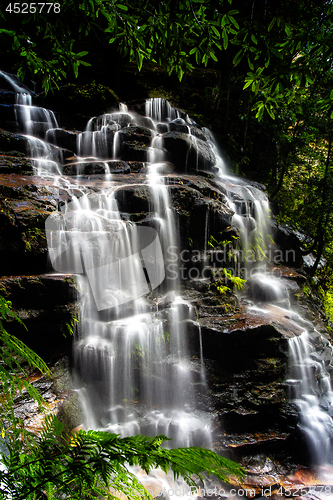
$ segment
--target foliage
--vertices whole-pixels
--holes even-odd
[[[239,290],[243,290],[244,289],[244,285],[246,282],[246,280],[234,275],[233,274],[230,270],[223,269],[226,279],[235,287]]]
[[[209,60],[217,61],[217,51],[227,48],[229,35],[234,36],[239,28],[234,16],[238,11],[230,8],[231,0],[220,2],[220,9],[213,8],[210,2],[186,0],[181,1],[169,0],[165,2],[155,3],[145,0],[136,1],[124,0],[111,1],[99,0],[81,0],[77,3],[73,0],[66,0],[61,3],[60,12],[44,11],[20,16],[19,27],[17,21],[17,16],[1,7],[0,15],[6,24],[6,29],[0,30],[2,40],[18,59],[18,76],[23,78],[28,70],[33,74],[41,77],[43,86],[47,92],[52,84],[57,85],[59,81],[67,76],[67,67],[71,67],[76,77],[80,65],[90,65],[86,57],[89,51],[81,49],[88,47],[99,45],[115,44],[123,57],[135,61],[140,71],[144,60],[149,60],[166,68],[169,74],[175,71],[180,81],[185,72],[193,69],[193,63],[207,65]]]
[[[9,416],[13,411],[13,399],[17,393],[26,390],[32,398],[36,400],[42,405],[43,401],[38,391],[29,383],[29,379],[20,361],[23,357],[30,366],[37,369],[44,373],[50,374],[48,367],[40,357],[17,338],[7,332],[2,321],[14,320],[24,324],[12,310],[12,303],[0,296],[0,338],[1,342],[0,349],[0,380],[2,392],[1,398],[0,425],[0,433],[4,435]]]
[[[94,64],[99,60],[99,54],[111,46],[116,48],[121,57],[136,62],[139,71],[146,60],[167,69],[168,74],[175,72],[180,80],[195,67],[209,65],[229,72],[227,80],[240,78],[245,92],[251,91],[253,96],[250,105],[258,120],[262,119],[265,113],[274,120],[280,110],[293,103],[301,104],[304,89],[315,88],[324,71],[330,68],[332,59],[333,35],[331,28],[332,4],[324,0],[314,6],[306,0],[295,2],[284,0],[277,5],[266,2],[262,9],[251,1],[229,0],[167,0],[163,2],[152,2],[148,0],[93,0],[65,0],[61,3],[60,12],[46,11],[17,15],[0,6],[0,15],[6,28],[0,29],[0,37],[3,53],[10,53],[17,62],[18,75],[23,78],[27,72],[42,80],[42,85],[46,91],[68,76],[69,67],[77,77],[79,67]],[[318,100],[322,109],[330,109],[333,93]],[[218,102],[220,93],[218,87],[214,90]],[[112,64],[114,57],[107,63]]]
[[[12,498],[12,500],[29,500],[41,498],[69,498],[73,499],[92,498],[99,494],[106,498],[114,498],[114,491],[118,491],[133,499],[145,498],[149,496],[133,473],[129,471],[128,466],[138,466],[148,473],[153,468],[159,467],[166,472],[171,470],[177,478],[182,475],[189,486],[196,486],[192,474],[203,480],[202,472],[213,474],[224,481],[228,481],[229,474],[242,475],[241,467],[225,458],[220,457],[211,451],[198,448],[182,448],[168,450],[161,448],[161,443],[168,438],[164,436],[150,437],[138,436],[122,438],[114,434],[98,431],[80,431],[63,439],[62,432],[62,425],[55,416],[48,416],[43,431],[35,440],[30,441],[24,450],[18,435],[10,443],[10,455],[3,458],[7,470],[0,472],[0,480],[2,484],[2,492],[0,498]]]
[[[222,295],[226,293],[231,291],[232,288],[236,288],[239,290],[243,290],[246,281],[235,274],[233,269],[222,268],[223,279],[220,272],[214,274],[214,280],[211,284],[209,288],[216,291]],[[211,234],[208,241],[209,246],[214,249],[228,248],[227,256],[229,261],[237,262],[237,250],[234,249],[233,245],[239,241],[239,237],[232,235],[233,241],[229,240],[223,240],[219,241]],[[218,273],[219,277],[216,279]]]

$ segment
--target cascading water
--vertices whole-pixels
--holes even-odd
[[[82,298],[79,333],[75,345],[76,382],[85,413],[87,427],[107,429],[125,436],[138,433],[153,435],[162,433],[173,438],[172,446],[195,445],[210,446],[212,441],[212,416],[198,408],[198,396],[192,387],[201,386],[202,393],[206,391],[202,357],[197,372],[191,363],[187,341],[187,320],[196,321],[193,307],[181,298],[180,283],[176,273],[169,273],[170,267],[177,271],[180,246],[176,215],[172,209],[168,181],[170,166],[166,161],[163,134],[174,131],[189,135],[188,144],[205,141],[215,161],[216,184],[226,196],[233,214],[232,225],[238,229],[241,243],[238,260],[244,262],[252,292],[249,297],[252,302],[251,312],[269,314],[268,301],[289,318],[288,296],[280,280],[270,277],[265,270],[270,242],[269,206],[267,197],[256,186],[227,175],[209,130],[195,128],[195,123],[184,113],[173,108],[165,100],[151,99],[145,103],[145,116],[130,112],[122,105],[119,112],[110,113],[90,120],[85,131],[77,136],[77,160],[81,165],[93,161],[104,162],[108,183],[105,188],[91,190],[62,175],[59,163],[61,152],[44,140],[56,143],[54,131],[58,126],[53,114],[33,106],[24,89],[18,86],[17,119],[25,122],[21,130],[33,137],[31,151],[39,175],[56,176],[55,185],[62,185],[72,199],[56,215],[53,228],[49,233],[50,258],[56,261],[60,271],[77,273]],[[316,464],[332,460],[331,433],[332,391],[324,363],[318,359],[311,338],[313,333],[299,316],[292,312],[292,321],[299,325],[303,333],[289,339],[290,357],[289,383],[292,397],[300,411],[300,425],[309,441]],[[118,182],[108,169],[108,161],[121,158],[123,143],[122,130],[138,125],[151,129],[151,141],[147,159],[148,165],[141,184],[150,191],[149,220],[137,225],[119,209]],[[144,234],[143,228],[157,230],[158,240],[154,239],[156,233]],[[200,169],[203,162],[197,156],[193,170]],[[209,232],[207,218],[205,242]],[[200,335],[200,351],[202,355],[202,344]]]
[[[288,381],[293,400],[299,409],[300,419],[300,427],[306,438],[311,459],[315,465],[329,464],[333,458],[332,454],[333,424],[332,418],[333,412],[333,395],[329,373],[327,373],[324,361],[320,359],[313,346],[308,330],[305,328],[302,334],[289,340],[290,378]]]
[[[147,284],[143,276],[142,259],[137,254],[149,247],[145,234],[141,243],[143,229],[121,220],[113,187],[92,198],[84,195],[79,198],[72,197],[71,206],[64,209],[64,219],[56,230],[64,237],[50,242],[50,246],[59,257],[56,269],[64,271],[75,268],[79,273],[82,266],[87,276],[79,279],[82,296],[81,315],[79,338],[75,345],[76,381],[85,412],[88,427],[105,429],[125,436],[138,433],[152,435],[164,433],[173,439],[172,446],[211,445],[211,417],[196,409],[196,400],[193,389],[193,375],[187,345],[186,319],[193,317],[193,308],[179,297],[179,280],[167,272],[163,287],[168,296],[169,306],[168,311],[159,310],[158,301],[152,296],[145,298]],[[151,292],[154,285],[151,269],[162,260],[165,270],[172,264],[177,269],[174,258],[179,252],[176,222],[167,187],[160,173],[167,164],[154,161],[165,158],[157,135],[152,142],[146,182],[151,194],[150,211],[152,225],[158,229],[161,257],[157,258],[158,247],[151,248],[155,261],[150,267],[144,255],[145,273],[149,275]],[[78,149],[80,160],[87,161],[86,154],[96,157],[107,155],[108,142],[103,139],[99,146],[96,136],[111,124],[118,123],[127,126],[136,119],[129,114],[120,112],[106,115],[100,119],[90,120],[86,131],[79,135]],[[158,280],[158,286],[164,279],[164,271]],[[204,387],[204,378],[199,374],[200,384]],[[120,257],[110,263],[110,255]],[[113,142],[118,130],[114,130]],[[74,251],[68,251],[69,245]]]

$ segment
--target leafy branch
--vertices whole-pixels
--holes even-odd
[[[0,480],[6,492],[14,500],[28,500],[42,497],[42,491],[52,492],[52,498],[65,498],[80,499],[94,495],[103,495],[103,498],[115,498],[111,491],[121,492],[133,500],[150,497],[133,473],[129,471],[129,466],[138,466],[148,474],[154,468],[160,467],[165,473],[172,471],[176,479],[182,476],[189,486],[196,486],[193,474],[200,480],[204,480],[203,473],[213,474],[221,480],[228,482],[231,475],[243,475],[243,470],[238,464],[217,455],[212,451],[194,447],[168,450],[161,448],[162,442],[168,439],[164,436],[151,437],[137,436],[121,438],[117,435],[99,431],[79,431],[63,440],[62,425],[54,415],[46,417],[44,430],[25,453],[20,445],[11,449],[8,457],[2,457],[7,470],[0,471]]]

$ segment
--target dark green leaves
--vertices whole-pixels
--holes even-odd
[[[172,471],[176,478],[182,475],[189,486],[196,486],[193,475],[203,480],[202,472],[212,474],[224,481],[228,481],[229,475],[243,475],[241,467],[227,459],[220,457],[211,451],[199,448],[182,448],[171,450],[162,449],[161,445],[167,438],[161,435],[154,438],[141,436],[122,438],[114,434],[98,431],[80,431],[64,440],[62,434],[62,426],[55,416],[47,417],[43,431],[29,446],[26,452],[17,445],[10,448],[9,457],[4,459],[7,470],[0,472],[0,481],[12,496],[12,500],[30,500],[39,498],[38,494],[43,490],[49,491],[50,498],[60,498],[62,494],[69,498],[81,500],[85,495],[101,495],[105,498],[112,498],[112,493],[119,492],[134,499],[150,497],[136,477],[128,470],[128,466],[135,466],[148,473],[153,468],[159,467],[165,472]]]

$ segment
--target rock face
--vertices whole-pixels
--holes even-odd
[[[182,173],[186,173],[190,170],[200,170],[209,171],[215,174],[218,171],[214,167],[216,160],[213,152],[206,141],[198,138],[194,135],[190,135],[177,131],[171,131],[163,134],[163,140],[164,146],[170,155],[170,160],[175,166],[177,170]]]
[[[123,220],[146,225],[152,220],[152,192],[146,183],[147,162],[163,151],[163,162],[159,166],[171,195],[171,209],[177,218],[182,250],[180,268],[182,294],[194,308],[195,316],[192,321],[186,320],[193,357],[193,374],[198,370],[198,360],[202,351],[212,397],[202,396],[202,405],[210,408],[222,425],[223,433],[216,436],[216,448],[227,451],[231,457],[239,459],[243,454],[272,453],[290,454],[299,436],[297,432],[297,411],[288,398],[287,375],[288,339],[303,332],[280,307],[269,305],[270,300],[288,300],[287,288],[294,296],[301,293],[300,283],[305,277],[298,273],[289,272],[289,284],[285,284],[280,297],[274,289],[253,278],[248,281],[243,295],[235,291],[233,281],[216,277],[231,263],[226,251],[233,255],[241,233],[240,227],[233,226],[235,207],[253,203],[251,199],[244,201],[235,189],[214,175],[219,171],[214,150],[209,144],[209,136],[181,111],[167,126],[142,115],[145,104],[132,103],[128,112],[110,113],[96,117],[90,123],[91,131],[81,132],[52,128],[45,134],[50,145],[44,164],[26,156],[31,146],[25,136],[17,133],[15,129],[0,131],[0,258],[0,294],[12,301],[15,312],[26,324],[28,332],[14,322],[7,325],[8,331],[17,335],[38,352],[49,359],[69,351],[68,333],[72,328],[75,315],[76,286],[74,277],[54,275],[49,264],[45,231],[45,219],[70,197],[64,183],[57,186],[44,174],[55,155],[60,159],[60,169],[63,176],[76,182],[78,197],[112,187]],[[0,105],[13,106],[11,89],[0,92]],[[14,108],[8,108],[0,125],[15,124]],[[158,305],[168,323],[168,302]],[[260,308],[247,309],[253,301],[260,302]],[[254,219],[249,217],[245,221],[254,229]],[[134,124],[131,109],[139,113]],[[96,149],[102,146],[102,153],[97,158]],[[322,353],[327,352],[327,346],[322,345]],[[166,112],[163,107],[160,120]],[[298,255],[294,264],[299,265]],[[160,141],[156,144],[156,132]]]

